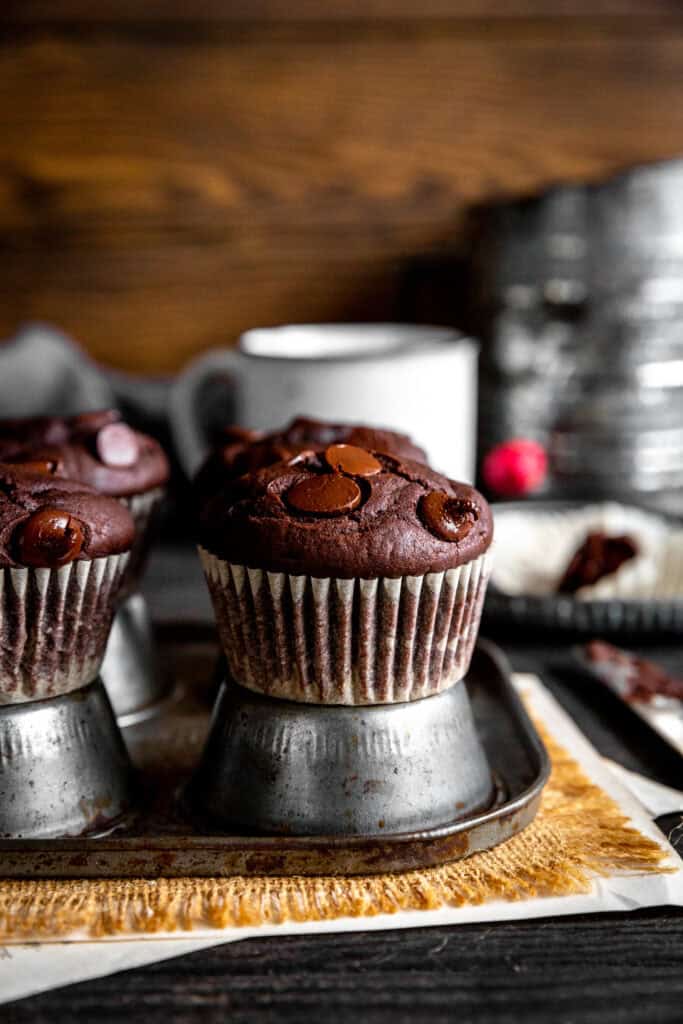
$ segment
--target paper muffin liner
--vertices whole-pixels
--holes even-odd
[[[121,584],[128,560],[128,552],[86,561],[76,561],[58,569],[12,568],[0,569],[0,704],[20,703],[60,695],[90,683],[97,675],[103,658]]]
[[[459,568],[418,576],[372,579],[335,579],[272,573],[231,564],[199,548],[214,607],[219,635],[233,678],[241,685],[273,697],[308,703],[362,705],[411,701],[436,694],[461,679],[467,671],[477,634],[491,561],[490,551]]]
[[[557,589],[572,556],[590,532],[599,531],[609,536],[624,534],[632,537],[638,548],[637,555],[594,584],[581,587],[572,597],[578,601],[618,600],[663,600],[680,598],[683,593],[683,531],[653,513],[612,502],[607,502],[571,509],[501,509],[496,511],[496,529],[499,551],[492,577],[493,584],[503,593],[510,596],[557,596]]]
[[[120,499],[131,514],[135,525],[135,536],[119,597],[123,599],[138,589],[145,567],[154,535],[157,516],[165,494],[165,488],[155,488],[151,490]]]

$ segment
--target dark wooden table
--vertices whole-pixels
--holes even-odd
[[[639,912],[411,930],[248,940],[66,988],[0,1007],[0,1021],[10,1024],[104,1024],[121,1021],[172,1024],[227,1022],[322,1021],[397,1024],[414,1021],[513,1024],[551,1021],[555,1024],[683,1022],[683,909],[661,908]],[[543,644],[497,636],[518,670],[536,671],[600,751],[627,766],[680,789],[683,784],[682,761],[612,696],[598,689],[571,670],[567,644],[555,641]],[[156,558],[149,573],[147,590],[156,619],[170,621],[179,607],[195,622],[206,619],[208,606],[196,563],[190,553],[169,551]],[[650,655],[673,667],[683,668],[683,644],[651,647]]]

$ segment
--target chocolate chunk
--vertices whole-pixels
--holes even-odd
[[[73,434],[92,434],[96,433],[109,424],[120,421],[120,413],[114,409],[85,412],[71,417],[67,422]]]
[[[593,640],[584,647],[585,656],[600,677],[616,688],[625,700],[648,703],[655,697],[669,697],[683,700],[683,679],[672,676],[655,663],[613,646],[603,641]]]
[[[558,585],[558,593],[574,593],[582,587],[592,585],[604,577],[615,573],[623,563],[634,557],[638,552],[637,546],[631,537],[623,535],[610,537],[600,531],[589,534],[573,556]]]
[[[23,471],[43,476],[55,476],[61,471],[62,467],[58,459],[22,459],[18,460],[10,460]]]
[[[316,515],[331,516],[347,513],[358,507],[361,500],[361,491],[359,485],[348,477],[336,474],[326,474],[320,476],[308,477],[291,487],[286,496],[288,504],[297,511]]]
[[[105,465],[112,467],[128,467],[134,465],[139,455],[139,446],[137,438],[134,432],[127,424],[120,422],[105,425],[97,434],[96,443],[97,454]]]
[[[381,472],[382,464],[369,452],[363,448],[348,444],[332,444],[325,451],[325,458],[328,464],[333,470],[352,476],[369,477]]]
[[[468,535],[478,518],[474,505],[466,501],[453,497],[442,491],[432,491],[421,499],[419,509],[421,517],[426,527],[439,538],[451,542],[457,542],[462,540]]]
[[[19,527],[19,535],[17,539],[19,558],[22,564],[34,567],[57,568],[74,560],[80,553],[84,540],[82,524],[67,512],[54,507],[42,507]]]

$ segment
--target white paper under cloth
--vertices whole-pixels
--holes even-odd
[[[98,977],[213,946],[252,937],[295,935],[411,928],[552,917],[585,913],[624,912],[662,905],[683,906],[683,864],[639,802],[608,767],[583,734],[535,676],[517,675],[513,679],[536,715],[557,742],[569,750],[593,782],[611,795],[639,832],[653,838],[668,854],[665,865],[675,870],[669,874],[624,874],[595,879],[591,892],[580,895],[529,899],[512,902],[493,901],[477,906],[448,907],[433,911],[408,911],[365,918],[350,918],[249,928],[209,929],[142,937],[133,940],[128,936],[111,936],[94,942],[76,932],[59,943],[37,943],[0,946],[0,1003],[5,1002],[78,981]]]
[[[511,596],[546,596],[556,594],[558,585],[572,557],[589,533],[599,531],[611,536],[630,535],[638,547],[638,555],[626,562],[614,573],[589,586],[582,587],[573,596],[580,600],[635,599],[683,599],[683,529],[676,529],[656,515],[615,503],[601,503],[574,510],[519,510],[499,511],[495,517],[497,553],[491,580],[499,590]]]
[[[0,570],[0,704],[19,703],[63,694],[91,682],[96,677],[103,659],[122,579],[128,560],[128,552],[95,559],[75,561],[57,569],[37,568],[6,568]]]
[[[245,687],[278,698],[310,703],[356,705],[403,702],[430,696],[461,680],[469,666],[480,620],[491,561],[490,551],[459,567],[444,572],[398,578],[360,579],[331,579],[271,572],[230,564],[200,547],[199,551],[214,607],[219,635],[233,678]]]

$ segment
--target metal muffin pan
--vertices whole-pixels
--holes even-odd
[[[101,679],[87,686],[58,697],[0,707],[0,836],[19,836],[40,839],[58,836],[106,832],[122,821],[133,805],[134,771]],[[3,865],[0,852],[0,874]]]
[[[141,594],[135,592],[123,602],[114,618],[103,663],[100,672],[119,725],[125,727],[157,713],[162,709],[163,703],[170,695],[170,681],[158,662],[150,616],[145,600]]]
[[[296,835],[384,835],[438,827],[492,806],[494,795],[493,777],[475,727],[466,686],[460,682],[440,694],[413,702],[358,707],[296,703],[264,697],[231,683],[224,684],[215,706],[210,733],[197,770],[187,791],[188,804],[219,827]]]
[[[442,864],[491,847],[518,833],[534,819],[550,769],[549,758],[511,683],[506,662],[492,645],[479,643],[466,682],[476,729],[499,789],[499,798],[487,809],[459,817],[455,807],[452,821],[432,828],[416,827],[390,836],[378,828],[368,835],[260,835],[241,832],[222,833],[187,815],[181,798],[197,764],[209,730],[209,703],[205,695],[210,686],[210,667],[215,645],[187,645],[187,671],[183,673],[180,654],[174,652],[185,697],[168,705],[163,714],[127,728],[125,737],[140,778],[138,817],[112,834],[101,838],[0,840],[0,861],[3,877],[152,877],[259,875],[371,874],[415,869]]]
[[[683,594],[680,600],[651,600],[621,599],[579,600],[567,594],[545,595],[509,595],[499,590],[491,579],[488,587],[483,613],[483,625],[512,627],[527,630],[560,631],[575,634],[609,636],[625,636],[657,634],[679,634],[683,629]],[[503,514],[507,511],[523,512],[570,511],[596,503],[597,499],[589,501],[551,501],[507,502],[492,506],[495,514]],[[652,513],[665,521],[669,520],[680,527],[680,522],[654,509]]]

